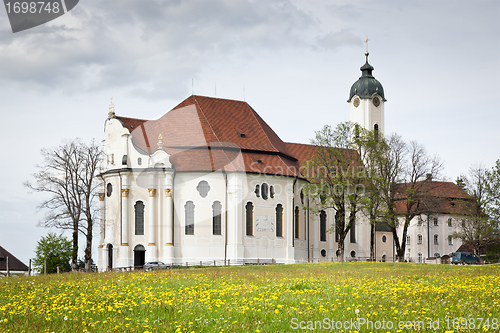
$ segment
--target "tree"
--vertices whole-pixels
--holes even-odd
[[[71,271],[70,261],[72,256],[72,242],[61,235],[57,235],[54,233],[49,233],[47,236],[43,237],[38,241],[33,262],[33,266],[38,273],[43,273],[45,262],[46,262],[47,273],[57,273],[57,266],[62,271]]]
[[[392,218],[388,220],[393,232],[393,236],[395,244],[397,257],[399,261],[404,260],[408,229],[413,218],[421,214],[427,214],[433,211],[437,202],[429,193],[439,185],[431,181],[438,176],[442,168],[442,163],[438,157],[430,157],[423,146],[415,141],[411,141],[406,145],[407,157],[403,164],[402,170],[403,182],[398,184],[394,183],[391,188],[391,196],[394,203],[390,209],[396,210],[402,217],[401,221],[396,218],[394,213],[390,212]],[[400,240],[397,231],[398,227],[402,227],[402,235]]]
[[[470,244],[473,248],[475,253],[479,256],[480,250],[497,241],[499,237],[499,223],[496,216],[497,212],[498,192],[494,192],[498,189],[497,176],[496,172],[499,170],[499,164],[497,160],[497,165],[492,171],[488,171],[481,165],[471,167],[468,175],[462,175],[459,179],[467,192],[473,199],[473,204],[467,207],[468,213],[466,218],[459,222],[458,226],[459,231],[454,234],[455,237],[461,238],[464,243]]]
[[[333,130],[330,126],[326,126],[320,131],[316,132],[316,137],[311,142],[316,148],[313,156],[305,165],[310,183],[306,188],[306,192],[311,199],[315,203],[314,208],[310,208],[318,213],[331,207],[335,212],[335,219],[334,230],[337,236],[338,248],[338,255],[343,262],[344,258],[344,241],[348,233],[356,222],[356,214],[360,208],[361,194],[364,190],[363,184],[365,176],[362,164],[355,150],[350,149],[353,144],[350,123],[341,123]]]
[[[486,182],[485,186],[486,192],[489,198],[489,202],[487,206],[486,205],[486,210],[490,217],[500,223],[500,158],[491,170],[486,170]]]
[[[89,146],[77,139],[72,141],[68,141],[56,148],[42,149],[41,153],[44,159],[43,164],[36,167],[40,170],[34,174],[35,183],[26,182],[26,186],[33,191],[48,194],[48,198],[40,204],[39,209],[49,210],[40,225],[46,227],[54,227],[60,229],[72,231],[72,268],[77,269],[78,243],[78,233],[80,232],[86,237],[87,241],[85,252],[85,260],[88,267],[90,267],[93,226],[95,222],[95,207],[94,200],[96,196],[97,181],[96,177],[98,165],[101,155],[101,149],[92,141]]]
[[[402,170],[401,166],[405,150],[405,144],[399,135],[395,134],[385,137],[377,131],[371,131],[361,128],[356,125],[354,142],[360,157],[363,162],[366,176],[365,181],[365,189],[364,194],[361,198],[362,210],[369,220],[370,226],[370,256],[371,260],[376,260],[375,245],[375,241],[376,225],[387,220],[394,221],[394,204],[391,192],[392,185],[400,181]]]

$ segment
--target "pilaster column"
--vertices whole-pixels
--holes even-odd
[[[97,265],[99,270],[101,270],[105,269],[104,266],[104,249],[105,227],[105,193],[103,192],[99,192],[99,238]]]
[[[170,189],[165,189],[165,201],[164,218],[165,224],[164,233],[165,245],[168,246],[172,246],[173,244],[173,205],[172,190]]]
[[[293,180],[286,188],[286,221],[284,229],[284,233],[286,252],[286,258],[287,263],[294,263],[295,257],[293,243],[294,245],[294,224],[295,226],[294,219],[294,200],[293,202],[294,197],[293,184]]]
[[[99,246],[103,247],[101,246],[104,244],[105,234],[105,193],[100,191],[99,196],[99,223],[100,221],[99,230],[100,230],[99,237]]]
[[[122,195],[122,217],[121,238],[121,245],[124,246],[128,246],[129,216],[129,189],[125,188],[124,187],[121,191]]]
[[[148,230],[147,237],[148,247],[146,253],[146,261],[152,261],[156,260],[157,255],[156,250],[156,242],[155,244],[156,236],[156,218],[155,220],[156,213],[156,189],[152,188],[147,189],[149,193],[148,206],[149,206],[148,213]]]
[[[243,259],[244,253],[243,239],[245,232],[246,217],[244,214],[244,207],[247,203],[243,201],[243,188],[238,179],[238,174],[233,173],[228,174],[227,187],[227,258],[231,260]],[[255,209],[254,211],[254,220],[255,218]]]

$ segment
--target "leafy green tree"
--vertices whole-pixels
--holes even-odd
[[[47,273],[56,273],[58,266],[61,272],[71,270],[70,262],[72,257],[72,241],[67,239],[63,236],[51,232],[47,234],[47,236],[43,237],[38,241],[33,262],[34,269],[39,273],[44,273],[44,267],[45,261],[47,266]]]

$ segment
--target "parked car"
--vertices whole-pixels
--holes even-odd
[[[479,264],[480,262],[480,258],[473,253],[469,252],[455,252],[457,253],[453,253],[452,261],[451,262],[456,265],[459,264],[463,264],[461,265],[468,264]]]
[[[159,261],[151,261],[153,262],[148,262],[144,264],[144,270],[147,271],[161,269],[170,269],[171,267],[172,266]]]

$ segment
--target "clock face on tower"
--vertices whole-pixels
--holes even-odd
[[[353,104],[356,108],[360,105],[360,101],[358,97],[356,97],[353,102]]]
[[[380,104],[380,99],[378,97],[374,97],[373,99],[373,103],[377,108]]]

